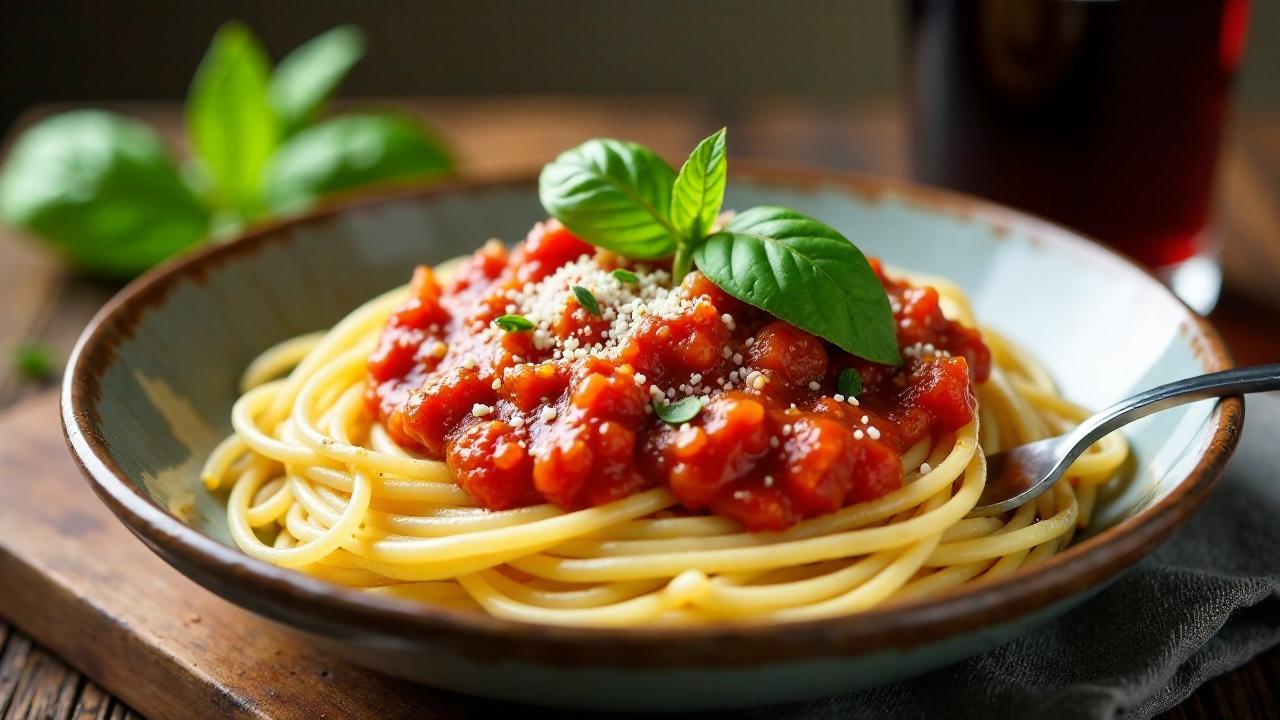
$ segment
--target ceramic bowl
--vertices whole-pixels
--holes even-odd
[[[227,433],[238,375],[254,356],[280,339],[329,326],[367,298],[406,281],[412,266],[468,253],[489,237],[518,240],[542,215],[533,178],[421,190],[323,210],[187,255],[136,280],[102,310],[78,342],[63,388],[62,415],[69,446],[96,492],[134,533],[177,569],[235,604],[293,627],[350,661],[458,692],[550,705],[635,710],[682,710],[765,704],[831,695],[916,675],[993,647],[1080,603],[1157,546],[1197,510],[1225,467],[1242,427],[1243,405],[1238,398],[1197,403],[1152,416],[1125,429],[1135,456],[1124,478],[1100,498],[1092,532],[1049,561],[990,584],[960,588],[928,601],[851,616],[789,625],[659,629],[591,629],[535,626],[450,612],[360,593],[245,557],[229,541],[222,503],[201,490],[197,470],[215,443]],[[1158,383],[1231,366],[1217,333],[1147,273],[1108,250],[1051,224],[971,198],[889,181],[817,172],[749,170],[736,163],[725,207],[780,204],[822,219],[889,264],[950,277],[969,292],[979,317],[1032,351],[1059,382],[1066,396],[1094,409]]]

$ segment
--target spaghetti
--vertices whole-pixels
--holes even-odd
[[[411,290],[401,287],[365,304],[328,331],[289,340],[267,351],[247,368],[232,418],[234,433],[216,447],[202,476],[209,490],[228,489],[228,523],[236,545],[253,557],[324,579],[376,593],[524,622],[584,626],[634,626],[732,621],[760,623],[785,622],[842,615],[925,597],[959,585],[988,580],[1040,562],[1069,544],[1076,530],[1088,526],[1098,486],[1112,477],[1129,453],[1122,436],[1109,436],[1083,456],[1053,491],[1003,517],[967,517],[985,485],[985,453],[1064,432],[1086,414],[1058,394],[1048,376],[1027,354],[989,328],[981,332],[991,356],[989,378],[974,385],[978,411],[960,427],[930,433],[900,449],[901,484],[877,496],[822,513],[796,515],[772,531],[748,531],[756,516],[691,512],[670,487],[652,484],[603,502],[577,507],[543,501],[495,510],[476,502],[445,461],[428,459],[393,430],[371,395],[368,364],[392,315],[404,307]],[[944,279],[896,273],[904,282],[936,288],[944,315],[962,326],[976,327],[964,294]]]

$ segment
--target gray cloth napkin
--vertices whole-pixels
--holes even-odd
[[[1243,437],[1228,472],[1202,509],[1162,547],[1090,601],[1036,631],[985,654],[916,679],[822,701],[761,709],[737,715],[758,720],[894,718],[1149,718],[1180,703],[1205,681],[1238,666],[1280,641],[1280,393],[1249,397]]]

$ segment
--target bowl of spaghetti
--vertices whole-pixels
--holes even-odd
[[[695,243],[687,257],[651,253],[629,221],[599,223],[559,202],[546,176],[431,188],[322,209],[181,258],[138,279],[105,307],[78,342],[64,385],[62,414],[70,448],[94,489],[135,534],[186,575],[240,606],[301,630],[323,648],[370,667],[454,691],[550,705],[627,710],[739,707],[825,696],[919,674],[1002,643],[1084,601],[1157,546],[1197,509],[1226,466],[1244,418],[1239,398],[1193,404],[1146,419],[1094,446],[1049,494],[1001,517],[970,517],[985,480],[985,454],[1067,430],[1090,412],[1145,386],[1231,366],[1217,333],[1143,270],[1108,250],[1051,224],[976,199],[882,179],[734,165],[720,204],[695,231],[668,230]]]

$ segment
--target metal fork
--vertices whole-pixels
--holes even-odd
[[[1269,364],[1205,374],[1177,381],[1139,393],[1091,416],[1070,433],[1029,443],[987,456],[987,485],[970,515],[991,516],[1018,507],[1038,497],[1063,476],[1078,457],[1104,436],[1133,421],[1162,410],[1203,399],[1280,389],[1280,364]]]

